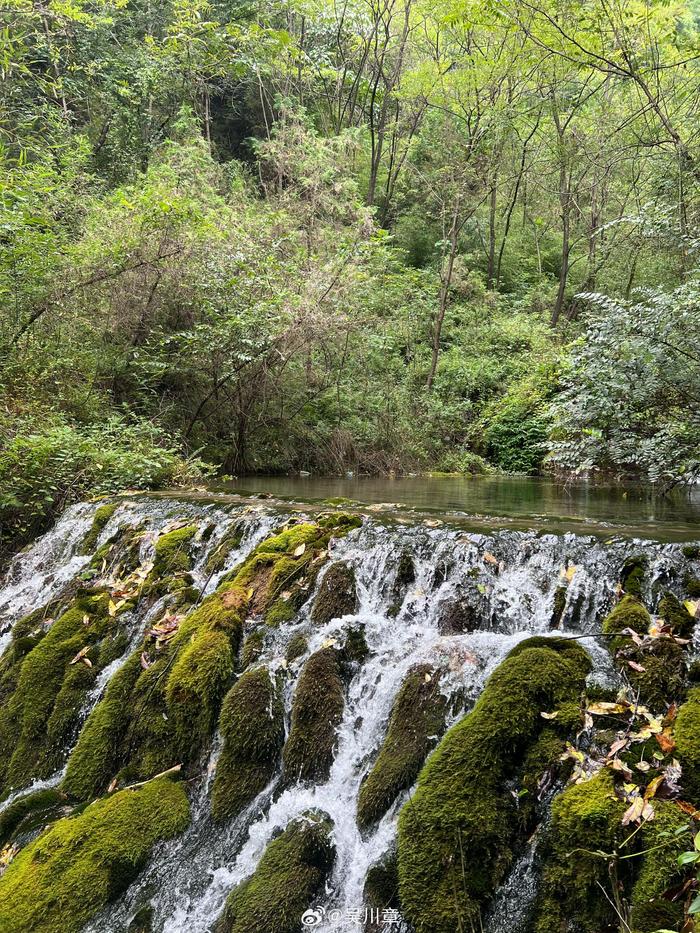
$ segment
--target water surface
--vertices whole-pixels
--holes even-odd
[[[368,506],[385,504],[381,511],[391,515],[408,511],[442,513],[449,519],[461,519],[477,527],[501,525],[523,530],[539,529],[551,532],[573,531],[603,535],[617,534],[668,541],[694,540],[700,536],[700,488],[676,489],[664,496],[650,486],[611,484],[605,485],[582,482],[556,482],[547,478],[523,476],[411,476],[398,478],[354,476],[245,476],[214,486],[214,490],[243,494],[265,494],[301,502],[320,502],[343,497]]]

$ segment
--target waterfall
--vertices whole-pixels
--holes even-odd
[[[391,709],[405,676],[416,664],[430,664],[444,671],[440,687],[448,701],[448,727],[474,704],[486,680],[514,645],[531,634],[563,634],[579,638],[594,660],[591,679],[609,685],[617,678],[599,634],[601,618],[610,607],[623,563],[630,555],[646,554],[649,567],[646,584],[651,599],[658,583],[678,592],[687,564],[680,545],[505,530],[487,534],[419,524],[391,527],[366,518],[361,527],[331,545],[330,560],[315,582],[315,590],[294,619],[275,628],[259,660],[273,671],[286,670],[285,702],[288,720],[296,680],[305,660],[322,646],[341,642],[350,628],[362,628],[369,652],[350,680],[333,764],[327,780],[317,784],[282,785],[279,773],[243,812],[223,825],[212,820],[209,797],[221,741],[218,735],[202,759],[197,778],[189,782],[193,821],[183,835],[157,846],[137,880],[85,928],[92,933],[119,933],[146,902],[153,910],[153,933],[206,933],[218,917],[231,890],[254,871],[269,841],[296,817],[311,809],[320,809],[332,818],[336,859],[324,893],[312,907],[317,913],[316,930],[357,931],[350,911],[364,908],[364,884],[368,869],[395,846],[398,813],[411,791],[401,795],[376,826],[361,832],[355,819],[359,787],[385,736]],[[97,547],[124,526],[144,529],[139,558],[149,560],[158,532],[176,519],[196,523],[201,530],[195,542],[192,576],[202,594],[213,592],[221,578],[288,517],[285,510],[269,504],[243,509],[209,503],[140,497],[123,501],[100,534]],[[5,649],[15,621],[60,595],[91,561],[79,546],[91,525],[96,505],[82,504],[69,509],[54,529],[13,560],[0,591],[0,628]],[[311,620],[311,607],[326,572],[339,560],[354,569],[358,600],[356,611],[318,626]],[[127,621],[128,643],[123,653],[100,672],[80,714],[84,720],[144,633],[165,610],[163,598],[142,612],[137,604]],[[519,856],[508,880],[497,896],[504,904],[532,888],[533,843]],[[242,529],[240,540],[214,572],[208,560],[235,525]],[[410,555],[415,573],[397,603],[397,571],[404,555]],[[0,805],[0,809],[33,789],[58,785],[63,771],[15,791]],[[304,654],[288,664],[284,656],[291,637],[301,632],[309,639]],[[515,916],[501,909],[499,920],[488,920],[490,933],[519,929]]]

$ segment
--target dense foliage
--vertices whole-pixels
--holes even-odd
[[[340,5],[320,0],[176,0],[158,6],[138,0],[52,0],[40,5],[11,0],[1,10],[0,379],[4,403],[0,416],[3,534],[32,529],[66,501],[90,490],[171,483],[202,470],[201,459],[226,472],[288,469],[394,471],[411,469],[535,471],[549,454],[566,469],[643,473],[663,481],[691,480],[699,471],[696,289],[698,0],[531,2],[350,0]]]

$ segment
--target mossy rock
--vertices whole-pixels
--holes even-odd
[[[622,670],[645,703],[656,709],[662,709],[671,702],[681,699],[684,695],[686,674],[685,657],[682,646],[668,638],[656,638],[643,648],[635,644],[633,638],[624,633],[627,628],[643,636],[649,632],[650,616],[645,607],[635,596],[626,595],[603,621],[603,633],[609,636],[608,646],[613,656],[616,666]],[[667,598],[666,606],[672,605]]]
[[[675,803],[658,800],[653,800],[655,818],[643,825],[639,843],[642,853],[636,867],[635,879],[631,894],[630,925],[632,933],[655,933],[660,929],[680,929],[684,918],[683,900],[674,901],[664,896],[665,892],[681,883],[687,875],[687,869],[679,868],[678,858],[689,846],[689,833],[680,831],[688,827],[688,817]]]
[[[20,933],[76,933],[109,902],[119,896],[137,876],[157,841],[171,838],[184,830],[189,821],[189,807],[186,795],[181,785],[160,778],[136,790],[126,790],[90,804],[80,815],[59,820],[15,857],[0,880],[0,929]]]
[[[399,794],[413,784],[428,753],[444,730],[447,702],[440,685],[440,672],[428,665],[418,665],[410,670],[399,691],[393,705],[386,736],[376,762],[362,783],[358,799],[357,815],[360,826],[368,826],[382,817]]]
[[[397,854],[395,849],[391,849],[368,869],[364,885],[363,901],[381,917],[384,909],[391,909],[400,910],[398,873]],[[365,924],[365,932],[383,930],[383,925],[380,918],[379,924],[370,922]]]
[[[686,574],[683,581],[684,588],[688,596],[694,599],[700,598],[700,579],[692,574]]]
[[[127,929],[126,933],[152,933],[153,927],[154,911],[150,904],[146,904],[139,909],[131,920]]]
[[[182,620],[175,635],[164,642],[151,632],[110,682],[105,695],[89,716],[69,761],[64,789],[77,799],[88,800],[104,791],[115,776],[120,783],[147,779],[177,764],[192,765],[211,739],[225,693],[231,685],[242,636],[244,619],[252,612],[264,612],[286,576],[289,562],[295,562],[295,574],[310,576],[309,563],[322,564],[318,559],[333,534],[343,534],[359,523],[359,519],[341,514],[293,526],[261,542],[242,565],[225,576],[216,590]],[[197,530],[193,525],[160,536],[169,544],[160,555],[169,573],[182,559],[184,544]],[[294,557],[304,543],[303,552]]]
[[[481,617],[479,611],[465,595],[452,597],[441,604],[438,619],[438,629],[442,635],[452,635],[473,632],[481,626]]]
[[[550,620],[550,628],[555,629],[560,628],[566,606],[568,590],[567,586],[559,586],[555,591],[553,601],[552,613]]]
[[[17,836],[25,834],[54,821],[60,815],[70,808],[67,796],[58,788],[50,788],[33,792],[17,799],[0,813],[0,849]]]
[[[356,625],[349,628],[346,635],[343,652],[346,660],[351,664],[359,666],[364,662],[369,654],[369,649],[366,638],[364,625]]]
[[[243,521],[235,523],[222,539],[212,550],[208,556],[205,565],[205,569],[208,574],[213,575],[223,569],[230,554],[239,547],[243,539],[245,529],[245,525]]]
[[[643,593],[648,562],[646,556],[642,555],[637,555],[627,559],[624,563],[622,568],[620,580],[624,592],[641,600]]]
[[[285,653],[285,659],[289,665],[305,654],[308,648],[308,638],[301,632],[296,632],[288,642]]]
[[[254,931],[281,933],[297,933],[302,928],[301,919],[303,913],[322,894],[335,858],[335,851],[331,838],[332,824],[326,813],[310,812],[292,821],[280,836],[269,843],[253,875],[240,884],[229,896],[224,912],[215,928],[215,933],[250,933]]]
[[[478,925],[481,909],[512,865],[513,848],[521,838],[513,790],[520,785],[523,762],[548,723],[540,713],[557,711],[563,704],[575,702],[582,691],[591,664],[585,651],[575,641],[559,638],[522,641],[491,676],[473,710],[449,730],[422,769],[415,794],[403,808],[399,819],[398,850],[400,898],[404,914],[418,933],[448,933]]]
[[[158,579],[164,576],[188,571],[192,568],[191,548],[192,542],[198,531],[198,525],[192,524],[162,534],[157,538],[154,548],[154,562],[153,575]]]
[[[266,667],[259,667],[245,672],[227,694],[223,704],[219,724],[225,742],[218,760],[212,794],[212,812],[215,819],[222,820],[235,816],[263,790],[273,776],[284,741],[284,709],[280,683]]]
[[[354,570],[344,562],[340,561],[331,565],[326,572],[321,582],[311,613],[311,620],[314,624],[322,626],[334,619],[355,613],[358,605]]]
[[[700,545],[686,545],[682,547],[682,552],[685,557],[689,559],[694,560],[700,559]]]
[[[118,502],[105,504],[97,508],[94,514],[91,526],[79,546],[78,553],[83,554],[91,554],[94,550],[100,535],[119,506]]]
[[[415,581],[416,577],[413,556],[409,551],[403,550],[400,555],[396,570],[396,574],[392,588],[392,601],[388,613],[392,617],[398,615],[409,588]]]
[[[676,634],[685,637],[691,635],[695,626],[695,618],[691,615],[683,604],[670,592],[666,592],[659,601],[658,614],[665,622],[671,626]]]
[[[345,703],[345,691],[341,652],[332,646],[315,652],[306,662],[300,673],[292,704],[290,732],[283,750],[284,769],[287,780],[308,780],[321,781],[328,777],[334,757],[337,741],[337,729],[341,722]]]
[[[689,691],[686,701],[679,709],[674,728],[675,752],[679,758],[682,766],[682,776],[681,780],[685,799],[689,800],[697,806],[700,806],[700,687],[695,687]]]
[[[246,636],[241,653],[241,660],[240,667],[244,670],[257,662],[262,654],[268,629],[266,625],[260,625],[254,629]]]
[[[156,637],[149,635],[111,680],[104,696],[88,717],[69,761],[63,788],[79,799],[90,799],[104,790],[115,776],[121,781],[146,779],[179,763],[187,765],[196,758],[213,733],[223,697],[230,684],[241,639],[247,594],[233,583],[220,588],[184,619],[175,636],[159,649]]]
[[[601,890],[608,890],[610,884],[609,865],[618,846],[631,832],[621,824],[626,805],[615,794],[613,772],[604,768],[588,782],[568,786],[553,802],[551,822],[541,852],[544,863],[536,921],[534,927],[535,933],[552,933],[559,930],[577,929],[585,933],[599,933],[617,928],[614,908]],[[625,861],[619,866],[631,873],[632,866]]]
[[[109,615],[109,594],[105,591],[81,591],[44,633],[21,651],[18,660],[2,674],[3,684],[7,691],[4,704],[0,712],[0,796],[11,789],[24,787],[34,779],[46,779],[62,765],[65,748],[78,729],[83,703],[105,661],[101,646],[105,640],[112,641],[119,630],[119,618]]]

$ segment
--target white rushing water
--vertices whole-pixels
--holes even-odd
[[[325,894],[313,907],[324,914],[316,929],[347,933],[358,929],[351,911],[364,908],[363,889],[368,868],[393,847],[403,794],[375,828],[361,833],[355,819],[358,790],[384,739],[392,704],[408,671],[416,664],[430,664],[444,671],[440,687],[453,701],[453,719],[473,704],[488,676],[517,642],[533,633],[581,636],[594,661],[593,677],[605,682],[614,676],[607,652],[595,637],[601,618],[611,604],[620,569],[627,556],[644,552],[649,558],[649,597],[658,583],[675,588],[687,565],[679,546],[617,540],[605,543],[589,538],[505,531],[487,535],[421,526],[389,528],[368,520],[362,527],[331,546],[331,561],[344,560],[356,571],[358,611],[318,628],[309,619],[313,596],[293,621],[277,628],[260,661],[274,670],[284,667],[285,649],[292,635],[302,631],[309,639],[306,654],[288,667],[285,699],[288,716],[297,676],[307,657],[332,639],[340,643],[350,627],[362,627],[370,653],[349,682],[334,762],[327,781],[279,787],[278,776],[241,815],[223,825],[212,821],[208,797],[221,741],[217,738],[197,782],[190,783],[193,820],[183,835],[157,847],[146,869],[128,891],[87,928],[92,933],[124,932],[136,911],[146,903],[153,908],[153,933],[205,933],[211,929],[233,887],[253,872],[270,840],[293,819],[311,808],[325,811],[332,819],[336,858]],[[141,557],[148,559],[157,530],[176,520],[196,521],[200,527],[193,573],[197,587],[211,593],[224,573],[237,564],[285,518],[271,507],[228,512],[216,505],[137,499],[121,504],[100,537],[103,542],[123,523],[145,528]],[[22,615],[59,594],[90,559],[75,553],[92,520],[95,506],[81,505],[70,510],[52,531],[14,561],[0,594],[0,616],[7,628]],[[147,614],[129,620],[129,649],[100,674],[82,714],[86,715],[102,694],[107,683],[138,643],[144,628],[160,615],[164,605],[158,602]],[[499,898],[524,898],[532,884],[532,848],[522,853]],[[216,574],[207,573],[207,559],[236,521],[242,523],[242,540]],[[416,571],[397,614],[390,611],[395,598],[394,583],[401,554],[409,553]],[[552,630],[556,591],[566,588],[566,604],[556,629]],[[470,621],[455,633],[448,623],[456,611]],[[519,920],[514,914],[508,930],[519,933]],[[56,786],[60,774],[36,786]],[[503,933],[503,926],[491,926],[491,933]]]

